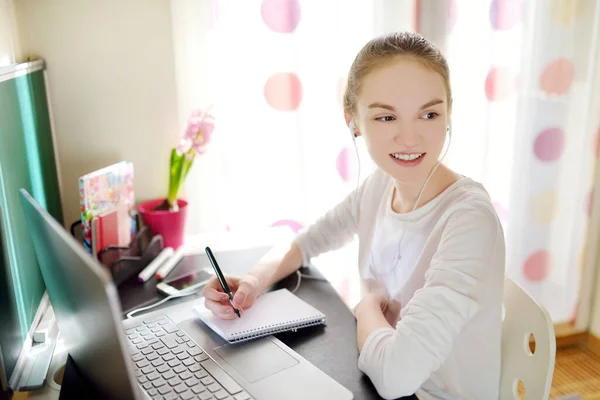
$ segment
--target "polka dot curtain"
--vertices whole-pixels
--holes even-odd
[[[556,323],[582,327],[577,321],[584,270],[587,234],[590,228],[591,195],[598,153],[598,137],[600,130],[600,93],[592,87],[600,77],[598,40],[591,40],[600,30],[596,16],[600,11],[600,3],[596,1],[528,0],[496,0],[490,1],[448,0],[445,51],[449,59],[454,95],[453,127],[455,136],[449,154],[449,166],[482,182],[488,188],[505,229],[507,245],[507,274],[545,306]]]
[[[186,183],[185,194],[190,202],[188,232],[192,234],[204,231],[225,231],[240,232],[274,226],[284,226],[297,233],[340,201],[372,171],[373,166],[360,140],[354,143],[343,117],[342,99],[347,72],[358,50],[373,36],[395,29],[411,29],[410,12],[402,12],[398,2],[351,0],[346,1],[254,0],[173,0],[173,22],[181,120],[185,121],[191,108],[212,103],[217,123],[208,151],[193,166]],[[348,271],[357,271],[353,248],[331,263],[340,266],[339,271],[331,268],[329,278],[348,288]],[[394,16],[392,23],[386,25],[385,20]],[[389,2],[395,9],[384,7]]]
[[[230,0],[180,0],[172,1],[180,117],[184,122],[190,108],[212,102],[218,122],[209,151],[192,167],[185,190],[191,204],[188,231],[225,230],[237,231],[259,227],[286,226],[297,233],[353,189],[373,168],[360,140],[356,149],[343,120],[341,102],[347,70],[360,47],[375,35],[393,30],[412,29],[416,2],[395,0]],[[435,15],[427,7],[446,5],[445,24],[428,23],[445,31],[433,36],[446,39],[440,45],[449,59],[454,94],[452,143],[446,160],[457,171],[485,183],[505,229],[507,244],[507,274],[547,307],[555,322],[575,321],[585,252],[594,171],[599,145],[600,124],[598,91],[589,88],[596,73],[590,54],[598,55],[598,42],[591,39],[599,31],[592,17],[600,12],[595,1],[573,0],[420,0],[420,21]],[[342,292],[353,292],[357,283],[343,277],[357,262],[348,252],[340,265],[349,266],[330,275]],[[360,176],[355,152],[360,153]]]
[[[294,0],[254,0],[250,1],[206,1],[211,9],[211,28],[202,34],[208,36],[206,48],[195,73],[204,74],[206,98],[213,103],[217,121],[213,144],[202,161],[207,161],[192,171],[191,181],[206,182],[200,175],[211,175],[208,179],[218,178],[210,188],[187,190],[188,195],[203,201],[207,196],[218,197],[219,201],[211,211],[198,216],[198,223],[205,228],[216,229],[227,225],[232,230],[266,226],[287,226],[297,232],[356,187],[358,170],[356,150],[344,120],[341,101],[346,74],[355,54],[363,43],[377,33],[374,22],[357,28],[354,23],[362,18],[375,20],[373,4],[354,2],[352,7],[343,7],[341,2],[318,2]],[[368,171],[368,159],[364,154],[361,160],[363,164],[362,179]]]

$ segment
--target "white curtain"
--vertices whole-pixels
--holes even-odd
[[[347,72],[356,54],[363,44],[374,36],[392,30],[412,29],[414,1],[379,0],[375,1],[353,0],[304,1],[292,0],[176,0],[172,2],[178,86],[182,127],[192,108],[212,105],[217,125],[206,153],[196,161],[188,176],[185,193],[190,205],[187,232],[191,234],[207,231],[250,231],[271,226],[287,226],[296,232],[305,227],[345,196],[372,171],[373,166],[359,140],[355,147],[344,121],[341,101]],[[357,280],[347,274],[356,270],[353,247],[339,253],[335,263],[338,267],[325,271],[338,287],[344,286],[346,296],[357,295],[348,286]],[[360,177],[357,155],[357,150],[360,155]]]
[[[596,139],[599,120],[598,49],[599,0],[415,0],[219,0],[173,0],[173,20],[182,126],[192,109],[212,104],[217,123],[212,143],[190,172],[185,193],[190,203],[188,232],[250,230],[273,225],[285,225],[298,232],[352,190],[374,168],[359,139],[356,150],[343,119],[341,100],[346,74],[357,51],[373,36],[395,30],[418,30],[438,44],[449,60],[454,98],[452,142],[446,160],[450,167],[485,184],[505,227],[507,242],[507,273],[545,306],[557,323],[570,321],[581,329],[587,322],[585,315],[577,322],[575,310],[581,296],[582,258],[588,236],[590,195],[596,163]],[[339,267],[324,272],[352,303],[357,297],[355,246],[332,255],[331,264]],[[358,177],[357,150],[362,171]]]
[[[597,229],[597,223],[590,225],[591,197],[596,167],[600,115],[599,74],[600,2],[596,0],[509,0],[479,1],[457,0],[448,2],[445,47],[451,69],[455,103],[453,118],[456,139],[451,148],[450,166],[484,183],[491,195],[505,228],[507,244],[507,274],[547,308],[553,320],[581,330],[586,328],[589,311],[590,285],[582,286],[582,276],[590,276],[595,266],[595,243],[587,249],[588,233]]]

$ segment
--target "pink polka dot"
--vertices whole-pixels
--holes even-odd
[[[516,88],[516,75],[506,67],[493,67],[488,73],[485,83],[485,93],[488,100],[492,101],[505,99],[514,93]]]
[[[556,161],[561,155],[564,149],[565,136],[563,130],[557,127],[553,127],[545,130],[540,133],[535,140],[534,145],[534,153],[540,161],[547,162]]]
[[[264,95],[269,105],[278,110],[283,111],[289,111],[297,109],[301,102],[302,94],[302,86],[300,80],[296,74],[292,73],[276,73],[269,78],[266,83],[264,89]]]
[[[301,10],[299,0],[263,0],[261,7],[261,15],[266,26],[273,31],[277,33],[291,33],[296,29],[301,17]]]
[[[354,155],[353,153],[353,149],[346,147],[341,150],[337,157],[336,162],[337,171],[342,181],[347,182],[354,178],[355,176],[353,159]]]
[[[342,77],[338,80],[336,93],[338,102],[339,102],[340,106],[344,107],[344,94],[347,82],[347,78]]]
[[[551,267],[551,258],[549,253],[545,250],[541,250],[534,253],[527,259],[524,265],[523,272],[524,275],[528,280],[537,282],[545,280],[549,276]]]
[[[541,90],[548,94],[560,95],[565,93],[569,88],[573,80],[575,71],[573,63],[569,60],[564,58],[560,58],[551,62],[545,67],[540,76],[539,86]]]
[[[501,222],[505,223],[508,219],[508,211],[503,205],[498,202],[494,201],[492,204]]]
[[[521,20],[523,11],[523,0],[493,0],[490,9],[490,20],[491,24],[495,30],[508,30],[515,26]]]
[[[447,32],[450,33],[454,28],[456,24],[457,14],[457,9],[456,0],[448,0],[447,5]]]
[[[277,221],[270,226],[275,227],[282,227],[282,226],[290,228],[293,232],[297,233],[302,229],[302,225],[298,222],[293,220],[280,220],[278,221]]]
[[[231,227],[228,223],[225,228],[226,231],[229,232],[233,229]]]

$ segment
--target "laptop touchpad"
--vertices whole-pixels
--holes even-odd
[[[249,382],[254,382],[258,381],[299,363],[300,362],[270,340],[265,338],[237,344],[228,344],[214,349],[217,354],[221,357],[232,367]]]

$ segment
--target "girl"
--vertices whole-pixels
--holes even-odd
[[[359,240],[359,269],[363,290],[362,299],[353,311],[357,321],[357,335],[360,354],[358,366],[371,380],[381,397],[389,399],[415,394],[420,399],[497,399],[499,395],[501,333],[505,246],[502,228],[488,195],[482,185],[449,169],[441,161],[446,138],[451,139],[450,119],[452,103],[448,66],[443,56],[430,41],[416,34],[403,32],[382,36],[369,41],[358,54],[351,67],[344,97],[345,119],[353,136],[364,138],[369,153],[378,168],[354,192],[296,238],[282,258],[262,261],[244,276],[228,278],[234,292],[233,306],[242,310],[251,306],[258,295],[271,285],[290,274],[319,254],[339,248],[357,235]],[[215,278],[203,290],[206,307],[222,318],[237,318]]]

